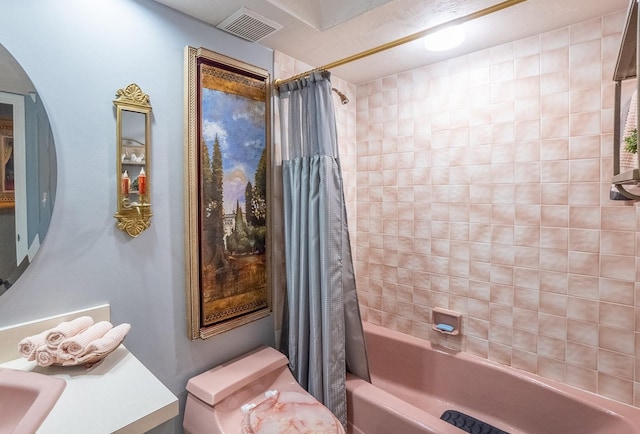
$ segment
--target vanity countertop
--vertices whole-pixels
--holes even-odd
[[[100,362],[87,369],[83,366],[63,367],[59,366],[41,367],[22,358],[1,363],[0,367],[36,372],[64,379],[68,383],[56,404],[38,430],[37,434],[143,433],[177,416],[179,411],[178,400],[141,362],[122,345],[117,349]]]

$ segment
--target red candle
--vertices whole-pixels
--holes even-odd
[[[125,170],[122,176],[121,183],[122,194],[126,196],[127,195],[129,194],[130,183],[130,179],[128,175],[128,172]]]
[[[145,168],[142,168],[139,174],[138,179],[138,189],[139,195],[144,195],[146,191],[146,175],[144,169]]]

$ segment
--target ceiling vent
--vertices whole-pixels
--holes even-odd
[[[252,42],[255,42],[282,28],[283,26],[260,15],[252,11],[245,8],[241,8],[218,25],[217,28]]]

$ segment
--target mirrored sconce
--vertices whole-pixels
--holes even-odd
[[[149,96],[143,92],[137,84],[130,84],[126,88],[117,90],[114,102],[116,109],[117,177],[117,211],[114,216],[117,220],[117,227],[131,236],[136,237],[150,226],[152,213],[150,199],[150,185],[149,181],[150,173],[149,159],[150,151],[150,118],[151,106],[149,102]]]

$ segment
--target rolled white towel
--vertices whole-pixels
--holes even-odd
[[[60,342],[59,348],[59,357],[66,360],[70,359],[73,357],[80,357],[88,352],[88,345],[94,341],[102,337],[113,327],[111,323],[107,321],[99,321],[81,332]]]
[[[122,342],[131,328],[130,324],[123,323],[107,331],[103,337],[92,342],[87,345],[87,352],[82,356],[74,359],[79,363],[84,363],[105,356],[116,349]]]
[[[52,349],[57,349],[60,343],[65,339],[76,335],[91,326],[94,322],[92,318],[88,316],[82,316],[70,321],[63,322],[51,329],[46,337],[46,343]]]
[[[61,363],[61,361],[58,357],[58,349],[52,349],[45,344],[38,348],[35,352],[35,360],[38,365],[44,367],[50,366],[56,363]]]
[[[46,345],[46,337],[50,330],[46,330],[38,334],[23,338],[18,344],[20,356],[27,358],[30,362],[31,361],[35,360],[36,354],[36,350],[43,345]]]

